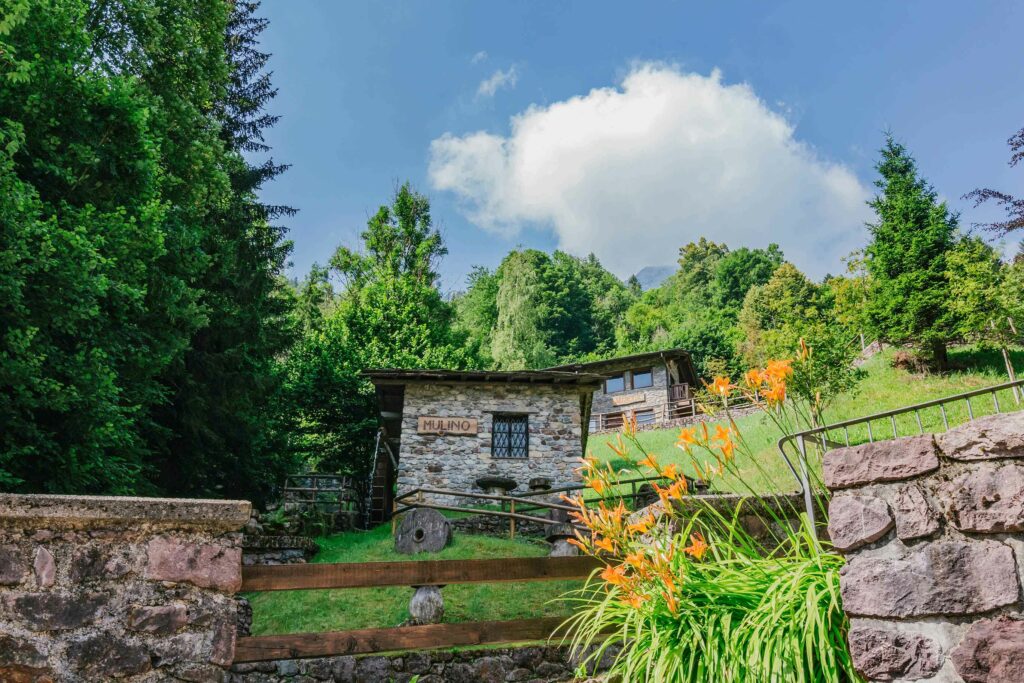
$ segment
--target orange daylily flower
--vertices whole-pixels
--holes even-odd
[[[700,533],[693,533],[690,537],[691,542],[689,546],[684,548],[684,552],[697,560],[701,560],[709,548],[708,545]]]
[[[614,552],[614,542],[609,538],[605,537],[601,538],[594,543],[595,547],[608,552]]]
[[[646,563],[646,559],[643,553],[639,551],[628,554],[624,559],[625,563],[637,568],[641,567]]]
[[[632,523],[627,526],[627,532],[644,534],[652,527],[655,521],[653,514],[649,514],[637,521]]]
[[[660,470],[659,464],[657,462],[653,454],[648,454],[646,458],[636,463],[640,466],[648,467],[656,471]]]
[[[661,475],[674,481],[679,478],[679,474],[677,466],[675,463],[672,463],[667,466],[661,471]]]
[[[599,478],[595,478],[597,479],[587,480],[587,485],[600,495],[603,495],[604,490],[606,490],[607,486],[603,480]]]
[[[777,405],[783,403],[786,397],[786,387],[784,382],[774,382],[771,387],[763,392],[764,400],[770,405]]]
[[[612,585],[621,586],[629,582],[629,580],[626,574],[626,567],[622,565],[614,566],[615,567],[608,565],[601,573],[601,578]]]
[[[731,441],[731,431],[729,427],[724,427],[720,424],[715,426],[715,432],[714,439],[721,441]]]
[[[754,389],[760,386],[764,381],[764,375],[762,371],[755,368],[747,371],[744,376],[744,380],[746,384],[750,389]]]
[[[723,455],[727,461],[734,457],[734,453],[735,447],[731,440],[723,442],[720,446]]]
[[[769,378],[779,381],[783,381],[794,373],[791,366],[792,361],[788,359],[783,360],[777,360],[769,361],[764,374]]]
[[[586,551],[586,545],[580,540],[576,538],[567,539],[567,543],[571,544],[571,545],[575,546],[581,550]]]
[[[725,397],[729,395],[736,387],[734,384],[732,384],[728,377],[722,376],[714,377],[712,384],[708,385],[711,391],[717,395]]]
[[[623,602],[634,609],[639,609],[646,600],[646,596],[636,593],[632,593],[623,597]]]
[[[697,443],[696,434],[696,430],[693,428],[682,428],[679,433],[678,439],[675,445],[679,448],[686,450],[691,445]]]

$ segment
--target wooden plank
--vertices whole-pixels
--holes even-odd
[[[309,633],[238,638],[236,647],[234,663],[287,659],[375,653],[411,649],[426,649],[548,640],[564,621],[565,617],[546,617],[530,619],[503,621],[449,623],[391,628],[364,629],[336,632]]]
[[[242,568],[242,591],[260,591],[397,586],[438,585],[472,583],[579,579],[588,577],[594,569],[602,566],[598,559],[587,556],[572,557],[553,557],[511,558],[472,560],[436,560],[391,562],[306,564],[267,566],[247,566]]]

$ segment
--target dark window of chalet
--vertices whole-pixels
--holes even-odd
[[[605,393],[611,393],[624,391],[626,387],[624,374],[617,375],[608,377],[605,382]]]
[[[653,409],[648,409],[642,410],[635,411],[634,415],[637,425],[647,425],[654,424],[655,420],[655,413]]]
[[[632,372],[632,383],[634,389],[647,388],[653,386],[653,369],[646,369]]]
[[[505,415],[497,414],[493,416],[492,445],[491,452],[493,457],[500,458],[528,458],[528,419],[526,415]]]

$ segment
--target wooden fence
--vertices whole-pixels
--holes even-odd
[[[600,561],[590,556],[554,558],[550,557],[473,560],[431,560],[419,561],[252,566],[243,568],[242,592],[318,589],[340,589],[397,586],[412,586],[499,582],[586,579],[601,565]],[[452,623],[352,630],[348,631],[243,637],[237,640],[235,663],[300,658],[377,653],[405,649],[425,649],[498,644],[549,639],[564,619],[559,616],[530,619]]]

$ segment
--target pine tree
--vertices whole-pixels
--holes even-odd
[[[937,197],[935,190],[919,175],[914,158],[889,135],[881,152],[882,156],[876,167],[881,177],[875,183],[881,192],[868,204],[876,211],[877,221],[868,225],[873,239],[866,251],[866,265],[873,282],[873,289],[867,311],[870,324],[881,338],[893,343],[914,343],[937,368],[944,368],[947,364],[946,347],[955,323],[947,308],[949,285],[946,275],[946,257],[955,244],[958,218]]]
[[[269,152],[263,133],[279,119],[265,110],[277,92],[266,69],[269,56],[258,48],[258,40],[268,21],[257,16],[260,2],[240,1],[232,3],[224,35],[224,54],[229,70],[227,82],[211,113],[220,124],[221,162],[231,184],[228,199],[211,213],[200,246],[208,261],[196,285],[207,323],[193,335],[187,354],[164,378],[174,392],[171,404],[160,414],[162,426],[172,435],[159,461],[159,488],[189,495],[231,495],[263,500],[296,464],[287,455],[285,436],[274,408],[281,381],[275,360],[294,340],[289,323],[291,301],[283,292],[282,274],[291,246],[275,221],[294,212],[289,206],[266,205],[258,197],[259,189],[288,168],[269,159],[253,163],[251,157]]]

